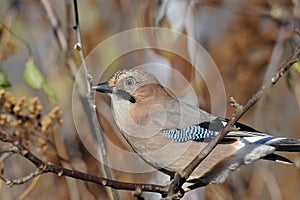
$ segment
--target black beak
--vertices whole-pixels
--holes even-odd
[[[102,82],[104,83],[100,83],[96,85],[92,86],[92,90],[95,90],[102,93],[112,93],[113,91],[113,89],[109,87],[107,82]]]

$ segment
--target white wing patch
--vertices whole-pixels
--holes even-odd
[[[247,137],[241,138],[241,141],[246,143],[259,144],[268,144],[268,142],[280,139],[281,138],[278,138],[274,136],[256,136],[252,137]]]
[[[222,122],[224,128],[227,124],[227,122],[222,120],[221,122]]]

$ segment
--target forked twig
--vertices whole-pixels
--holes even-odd
[[[152,184],[146,184],[132,183],[117,181],[106,178],[104,178],[89,174],[74,170],[72,170],[56,165],[52,163],[43,161],[28,150],[20,141],[18,137],[12,136],[5,132],[0,130],[0,141],[11,144],[15,147],[12,153],[17,153],[28,160],[36,166],[36,170],[24,177],[12,180],[6,179],[1,173],[0,177],[6,184],[11,186],[25,183],[37,176],[47,173],[54,173],[60,176],[66,176],[82,180],[117,189],[137,191],[135,190],[139,189],[143,191],[154,192],[165,194],[167,191],[166,187],[164,186]]]

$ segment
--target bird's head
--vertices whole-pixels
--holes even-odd
[[[119,100],[123,100],[127,101],[132,104],[138,103],[145,103],[145,102],[149,103],[149,100],[154,101],[153,103],[157,102],[160,98],[168,96],[168,94],[158,81],[153,75],[148,73],[141,70],[133,69],[124,69],[117,72],[106,82],[100,83],[91,88],[102,93],[106,93],[115,99]]]

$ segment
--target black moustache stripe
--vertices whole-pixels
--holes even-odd
[[[118,90],[117,90],[116,94],[122,98],[131,102],[131,103],[135,103],[136,101],[134,97],[129,93],[124,90],[120,89]]]

